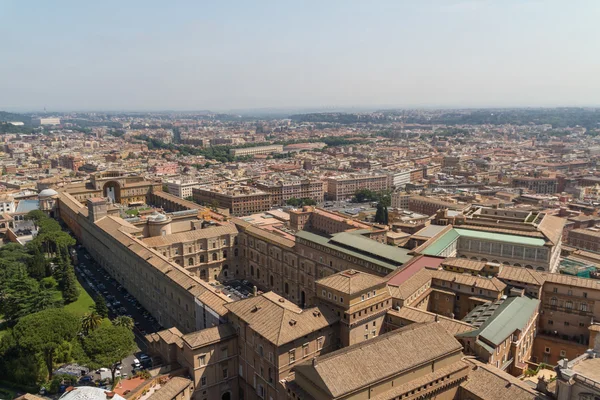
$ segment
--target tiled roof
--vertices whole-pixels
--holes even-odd
[[[367,273],[354,270],[347,270],[326,277],[318,280],[316,283],[329,288],[343,293],[352,295],[366,290],[372,287],[386,283],[386,278]]]
[[[249,324],[251,328],[268,341],[278,346],[288,343],[296,339],[333,324],[340,318],[327,308],[316,307],[304,310],[280,296],[272,292],[228,304],[225,307],[239,318]]]
[[[404,299],[408,298],[432,279],[432,271],[424,268],[420,270],[413,275],[401,284],[397,286],[390,284],[388,287],[390,291],[391,296],[396,299]]]
[[[476,328],[468,323],[439,315],[431,312],[408,306],[404,306],[398,310],[393,309],[388,311],[388,314],[414,323],[431,322],[435,321],[437,316],[438,322],[449,334],[453,335],[474,330]]]
[[[566,220],[563,218],[550,215],[546,215],[538,226],[538,228],[548,239],[553,244],[557,244],[559,243]]]
[[[472,397],[484,400],[519,400],[548,399],[548,397],[534,390],[522,381],[499,369],[472,359],[465,359],[464,361],[470,364],[469,378],[460,385],[460,389],[472,395],[467,397]]]
[[[600,290],[600,280],[591,279],[587,278],[582,278],[563,274],[543,273],[546,282],[550,282],[552,283],[578,287],[585,288]]]
[[[188,379],[181,377],[172,377],[168,382],[161,387],[148,397],[148,400],[169,400],[176,399],[178,394],[191,385],[192,381]]]
[[[201,330],[181,336],[183,341],[192,348],[200,347],[226,338],[233,337],[236,333],[232,325],[228,324],[222,324],[217,326]]]
[[[498,277],[501,280],[506,280],[541,286],[544,283],[545,279],[544,275],[536,271],[527,268],[507,266],[503,265],[500,270]]]
[[[448,266],[461,268],[474,271],[481,271],[485,266],[487,262],[481,261],[472,260],[461,258],[446,258],[442,263],[443,266]]]
[[[335,398],[343,396],[386,378],[401,374],[423,364],[463,350],[461,344],[440,325],[435,323],[414,324],[385,334],[370,340],[347,347],[329,354],[317,357],[315,361],[299,365],[294,368],[296,375],[301,374],[330,396]]]
[[[502,292],[506,288],[505,284],[495,277],[491,278],[487,278],[464,274],[441,270],[431,271],[432,278],[467,286],[472,286],[483,289]]]

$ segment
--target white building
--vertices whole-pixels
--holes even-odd
[[[40,118],[35,120],[34,122],[36,122],[40,125],[60,125],[60,118],[54,117],[50,117],[52,118]]]
[[[167,183],[168,192],[176,196],[184,199],[192,196],[192,189],[201,187],[199,183],[194,181],[170,180],[168,180]]]
[[[4,196],[0,197],[0,213],[14,213],[15,211],[15,203],[13,198],[9,196]]]

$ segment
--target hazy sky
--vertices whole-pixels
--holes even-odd
[[[272,107],[345,107],[349,106],[448,107],[600,105],[600,0],[489,0],[411,0],[348,0],[134,1],[50,1],[0,0],[0,110],[89,110],[232,109]]]

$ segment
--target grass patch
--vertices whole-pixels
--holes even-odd
[[[126,214],[129,216],[133,217],[137,217],[139,215],[139,211],[136,209],[129,209],[131,210],[126,210],[125,213]]]
[[[86,313],[90,311],[90,307],[94,307],[95,303],[93,299],[87,291],[83,288],[81,284],[77,280],[77,286],[80,293],[78,298],[75,302],[65,305],[64,309],[69,312],[77,316],[82,316]],[[61,297],[62,299],[62,293],[60,293]]]

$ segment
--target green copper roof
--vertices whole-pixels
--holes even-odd
[[[439,255],[456,240],[460,237],[466,237],[476,239],[500,242],[526,245],[531,246],[544,246],[545,242],[545,239],[531,237],[507,234],[459,228],[453,228],[437,239],[423,250],[421,254],[435,256]]]
[[[539,238],[499,233],[459,228],[454,228],[458,233],[461,236],[486,240],[503,242],[520,244],[532,246],[544,246],[546,240]]]
[[[536,299],[531,299],[527,297],[510,297],[503,301],[490,302],[477,307],[466,316],[463,321],[476,325],[480,323],[480,327],[473,331],[460,334],[455,336],[482,338],[491,343],[497,346],[501,344],[517,330],[525,330],[529,321],[538,308],[540,301]]]
[[[427,246],[422,253],[425,255],[436,256],[440,254],[460,236],[456,229],[451,229],[432,243],[431,245]]]

